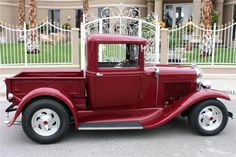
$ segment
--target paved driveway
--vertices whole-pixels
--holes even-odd
[[[149,130],[110,131],[77,131],[72,128],[68,135],[63,140],[58,143],[49,145],[43,145],[37,144],[28,139],[20,126],[14,126],[7,129],[2,122],[5,118],[3,113],[8,104],[6,103],[1,103],[0,108],[0,157],[45,157],[49,156],[62,157],[86,156],[91,157],[91,156],[102,157],[124,157],[128,156],[153,157],[161,156],[166,157],[172,156],[177,157],[200,157],[204,156],[209,157],[217,157],[232,156],[236,157],[236,127],[235,120],[230,120],[225,130],[217,136],[207,137],[200,136],[193,133],[188,124],[186,119],[178,118],[161,127]],[[232,100],[234,105],[227,105],[230,110],[236,113],[236,100]]]

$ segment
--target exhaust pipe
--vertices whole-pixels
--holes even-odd
[[[21,125],[22,124],[21,121],[16,121],[12,124],[15,125]],[[5,121],[4,122],[5,125],[9,125],[10,123],[11,122],[7,120]]]

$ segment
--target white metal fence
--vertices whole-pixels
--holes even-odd
[[[236,23],[230,24],[223,26],[218,26],[214,25],[212,29],[208,30],[200,27],[191,22],[189,22],[184,25],[177,28],[172,28],[169,32],[169,44],[168,59],[168,63],[172,64],[189,64],[193,63],[200,64],[212,64],[210,65],[219,64],[236,64],[236,36],[235,38],[236,32]]]
[[[70,30],[61,28],[63,27],[49,22],[48,21],[39,25],[33,29],[28,29],[25,23],[23,30],[9,25],[0,24],[0,65],[23,65],[46,64],[80,64],[83,69],[85,66],[85,44],[87,36],[94,33],[107,34],[115,34],[142,37],[146,38],[149,42],[149,45],[145,49],[145,62],[159,63],[160,59],[159,55],[160,38],[166,39],[168,38],[169,43],[161,46],[170,48],[164,49],[169,52],[162,52],[162,55],[168,53],[168,64],[189,64],[193,63],[200,64],[208,64],[212,65],[217,64],[236,64],[236,23],[229,24],[224,26],[215,26],[210,30],[208,30],[200,27],[191,22],[189,22],[178,28],[173,28],[169,30],[169,35],[167,35],[160,37],[160,26],[156,17],[155,22],[157,23],[150,23],[140,18],[140,13],[137,8],[127,7],[123,5],[116,6],[108,6],[101,11],[101,18],[93,19],[86,23],[81,23],[81,38],[79,43],[79,31],[74,29]],[[110,56],[103,52],[107,49],[101,47],[99,58],[101,60],[106,59],[117,59],[120,55],[118,46],[112,46],[113,51],[118,53],[109,53],[114,55]],[[80,52],[80,57],[77,56]],[[94,17],[90,15],[89,18]]]
[[[88,35],[96,33],[97,34],[110,34],[123,35],[139,37],[144,37],[149,41],[149,45],[144,49],[146,50],[145,55],[145,61],[148,62],[159,63],[159,54],[160,32],[160,28],[159,23],[153,24],[141,19],[139,10],[137,8],[127,7],[121,4],[117,6],[109,6],[105,8],[101,11],[101,18],[97,19],[93,19],[86,23],[81,23],[81,63],[82,69],[85,65],[85,60],[83,60],[85,57],[85,46],[84,48],[86,38]],[[101,56],[107,54],[102,52],[103,51],[98,51],[101,52],[99,59],[102,61],[105,58],[119,59],[120,53],[114,53],[113,56]],[[115,46],[113,49],[117,48],[117,50],[112,50],[118,52],[120,48]],[[92,14],[88,16],[93,17]]]
[[[0,24],[0,65],[12,65],[47,64],[72,64],[71,39],[71,30],[64,29],[59,25],[51,23],[47,21],[47,22],[41,24],[37,27],[33,29],[29,29],[25,23],[23,30],[13,26]]]

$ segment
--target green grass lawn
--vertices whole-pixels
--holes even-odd
[[[236,64],[236,49],[232,48],[217,48],[215,49],[214,58],[214,64]],[[200,55],[200,52],[198,48],[196,48],[191,51],[187,52],[183,55],[183,58],[186,58],[186,62],[190,63],[194,62],[204,64],[211,64],[212,62],[212,55],[204,55],[206,56]]]
[[[49,44],[42,44],[41,43],[40,48],[38,53],[29,53],[25,54],[25,48],[24,43],[20,43],[16,44],[0,44],[0,64],[25,64],[25,55],[27,55],[27,63],[30,64],[44,63],[45,64],[67,64],[71,63],[72,59],[71,47],[71,43],[67,43]],[[80,52],[80,48],[79,46],[79,50]]]

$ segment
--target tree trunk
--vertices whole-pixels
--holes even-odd
[[[30,0],[29,3],[29,28],[32,29],[36,27],[37,21],[37,13],[36,0]]]
[[[211,29],[211,27],[212,19],[211,19],[213,8],[212,0],[203,0],[202,5],[202,14],[201,12],[202,19],[202,26],[206,29]]]
[[[85,21],[84,20],[85,23],[89,22],[89,4],[88,0],[83,0],[83,14]]]
[[[209,30],[213,29],[212,28],[212,15],[213,7],[212,0],[202,0],[201,18],[202,18],[201,26],[206,29]],[[202,56],[211,55],[213,47],[213,45],[212,40],[213,42],[212,35],[212,31],[203,31],[200,46],[200,53]]]
[[[29,33],[28,50],[28,52],[32,53],[36,53],[38,50],[39,43],[38,45],[37,29],[36,31],[35,29],[37,26],[37,11],[36,0],[29,0],[29,30],[30,28]]]
[[[25,20],[25,0],[18,0],[18,27],[21,29],[23,29]]]

